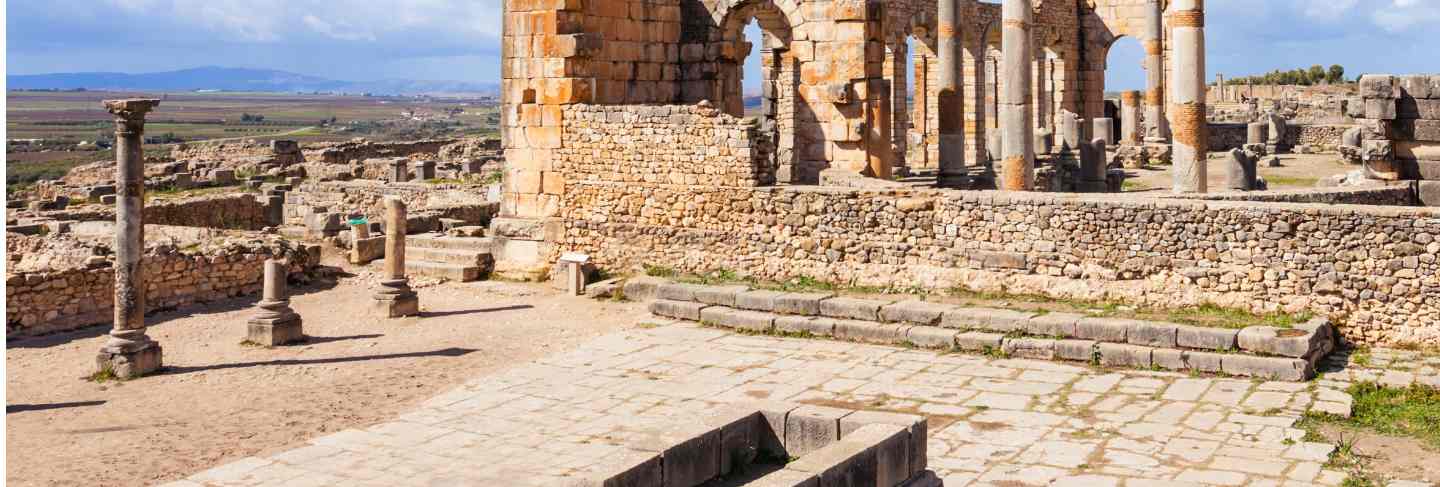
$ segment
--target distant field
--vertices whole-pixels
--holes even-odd
[[[295,139],[303,142],[340,141],[363,137],[374,140],[394,140],[444,136],[499,135],[494,122],[498,117],[498,107],[493,101],[457,98],[418,98],[306,95],[266,93],[182,93],[48,92],[12,91],[7,93],[7,139],[43,139],[41,146],[7,144],[7,186],[56,177],[70,167],[113,155],[104,151],[73,151],[78,143],[111,139],[114,130],[111,117],[103,108],[101,100],[138,97],[162,98],[160,106],[147,117],[146,138],[154,138],[147,148],[156,149],[159,141],[195,141],[225,139],[253,139],[263,141],[275,138]],[[247,114],[264,120],[242,121]],[[420,115],[421,120],[413,120],[410,114]]]

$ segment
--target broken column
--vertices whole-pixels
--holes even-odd
[[[1079,148],[1080,164],[1080,170],[1078,179],[1076,183],[1076,190],[1080,192],[1093,193],[1106,192],[1108,187],[1106,180],[1107,165],[1105,159],[1107,145],[1103,138],[1096,138],[1088,143],[1082,143]]]
[[[939,0],[938,15],[939,97],[938,117],[939,127],[938,145],[939,159],[939,171],[936,183],[942,187],[956,187],[965,185],[968,179],[965,166],[964,147],[964,125],[963,94],[961,80],[963,63],[961,26],[963,9],[959,0]]]
[[[1120,110],[1121,124],[1121,134],[1119,145],[1131,146],[1140,144],[1142,137],[1142,129],[1140,125],[1140,91],[1126,91],[1121,93],[1121,106]]]
[[[1066,110],[1062,110],[1059,119],[1059,126],[1060,132],[1059,136],[1060,152],[1063,155],[1068,155],[1073,158],[1075,153],[1081,146],[1082,135],[1080,127],[1080,119],[1076,113]]]
[[[405,182],[409,180],[410,172],[408,161],[402,157],[389,161],[389,178],[390,182]]]
[[[1092,138],[1101,139],[1105,140],[1107,145],[1113,145],[1115,141],[1113,123],[1114,125],[1114,119],[1106,117],[1097,117],[1092,120]]]
[[[1253,145],[1258,144],[1262,145],[1266,143],[1266,133],[1267,123],[1258,121],[1247,124],[1247,134],[1246,145]]]
[[[96,358],[99,372],[109,372],[120,378],[134,378],[154,371],[162,367],[162,347],[145,334],[145,280],[143,275],[144,235],[143,217],[144,179],[143,134],[145,115],[161,102],[154,99],[105,100],[104,105],[116,118],[116,178],[117,192],[114,279],[114,301],[113,328]]]
[[[1160,143],[1167,141],[1170,136],[1164,106],[1165,84],[1164,86],[1163,14],[1160,0],[1147,0],[1145,7],[1145,32],[1144,47],[1145,51],[1146,89],[1145,101],[1146,141]]]
[[[1225,160],[1227,179],[1227,189],[1235,191],[1249,191],[1257,189],[1257,177],[1256,158],[1240,149],[1233,149],[1226,154]]]
[[[1002,7],[1002,67],[1003,77],[1006,81],[1000,94],[999,114],[1002,134],[1001,166],[1002,189],[1024,191],[1034,189],[1033,115],[1031,108],[1031,73],[1033,56],[1031,50],[1031,22],[1032,12],[1030,0],[1005,0]]]
[[[376,302],[377,311],[383,316],[390,318],[419,315],[418,296],[409,286],[405,271],[405,246],[407,223],[406,204],[398,198],[388,197],[385,200],[386,218],[385,226],[386,236],[386,243],[383,275],[374,298]]]
[[[1173,145],[1172,158],[1174,181],[1172,189],[1177,193],[1205,193],[1207,189],[1207,156],[1209,137],[1206,113],[1205,50],[1203,0],[1173,0],[1170,18],[1174,46],[1172,54],[1174,79],[1172,86],[1174,105],[1171,112]]]
[[[263,287],[262,299],[257,305],[257,313],[248,322],[247,341],[264,346],[278,346],[303,340],[302,318],[290,308],[286,281],[288,273],[285,264],[275,259],[267,259],[264,264]]]

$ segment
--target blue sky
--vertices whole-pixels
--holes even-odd
[[[148,72],[211,65],[278,69],[337,79],[360,81],[395,78],[490,82],[499,77],[500,0],[10,0],[7,4],[7,72],[13,74],[82,71]],[[1234,76],[1318,64],[1343,64],[1351,75],[1366,72],[1440,72],[1440,51],[1426,39],[1440,23],[1440,0],[1208,0],[1207,27],[1209,72]],[[1111,54],[1108,89],[1129,89],[1143,86],[1139,43],[1123,42]]]

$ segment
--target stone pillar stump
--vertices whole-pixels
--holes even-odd
[[[302,341],[304,337],[301,317],[290,308],[286,281],[288,273],[284,264],[276,259],[268,259],[264,264],[263,298],[257,305],[257,312],[248,322],[247,342],[265,346],[277,346]]]
[[[392,318],[419,315],[418,295],[409,287],[405,269],[405,245],[407,225],[407,212],[405,203],[397,198],[389,197],[385,199],[386,217],[386,242],[384,266],[384,274],[374,297],[376,309],[381,316]]]

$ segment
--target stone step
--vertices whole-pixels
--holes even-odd
[[[471,265],[435,262],[407,259],[405,263],[407,275],[445,278],[453,281],[466,282],[478,280],[485,274],[486,270],[478,265]]]
[[[407,260],[469,265],[487,267],[493,266],[493,258],[489,250],[454,249],[445,248],[416,247],[407,245],[406,252]]]
[[[421,235],[411,235],[407,237],[406,242],[407,247],[443,249],[468,250],[490,252],[494,244],[493,238],[485,237],[456,237],[437,234],[423,234]]]

